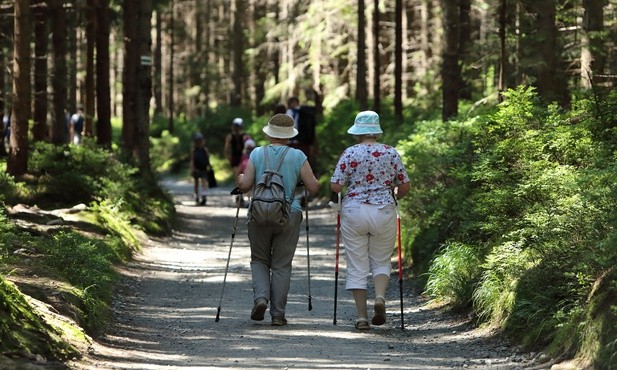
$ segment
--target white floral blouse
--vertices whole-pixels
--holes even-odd
[[[343,203],[350,202],[366,203],[378,205],[395,204],[392,193],[392,188],[410,181],[401,159],[395,148],[384,144],[374,143],[376,144],[357,144],[346,149],[340,157],[331,180],[332,183],[347,186],[347,192]]]

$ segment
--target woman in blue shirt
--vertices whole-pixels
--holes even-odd
[[[309,193],[313,194],[318,191],[320,185],[315,177],[304,152],[291,148],[286,151],[289,139],[295,137],[298,133],[290,116],[276,113],[262,130],[268,137],[271,144],[253,149],[244,173],[238,176],[238,185],[240,190],[245,193],[250,191],[265,171],[265,158],[263,150],[267,150],[270,163],[276,163],[285,155],[279,171],[283,178],[286,198],[291,204],[291,216],[286,224],[279,226],[269,226],[257,225],[250,220],[248,224],[248,234],[251,250],[251,267],[254,297],[254,304],[251,314],[251,320],[262,321],[269,302],[272,325],[277,326],[286,325],[285,310],[290,284],[293,257],[298,243],[302,214],[299,202],[293,195],[297,182],[301,180]]]

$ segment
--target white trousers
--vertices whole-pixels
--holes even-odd
[[[394,249],[396,238],[396,207],[392,205],[375,205],[359,203],[348,203],[343,206],[341,213],[341,237],[345,247],[347,267],[346,289],[367,289],[368,276],[372,273],[372,277],[382,274],[390,276],[391,268],[391,259]]]

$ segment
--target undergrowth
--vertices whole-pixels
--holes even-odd
[[[616,305],[614,300],[615,274],[606,272],[617,264],[616,234],[617,184],[617,117],[614,103],[617,93],[598,102],[593,97],[581,96],[576,98],[570,111],[540,102],[533,88],[522,87],[504,94],[505,101],[483,115],[448,122],[432,121],[420,122],[412,134],[399,145],[412,181],[410,195],[404,202],[408,245],[416,271],[426,277],[426,292],[436,299],[448,301],[457,306],[472,305],[480,321],[502,329],[529,349],[547,348],[555,355],[586,357],[593,364],[602,368],[615,362],[615,330],[609,329],[606,323],[615,317]],[[596,343],[596,348],[590,349],[590,343]]]

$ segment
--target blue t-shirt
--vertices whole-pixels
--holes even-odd
[[[301,169],[304,163],[307,159],[306,155],[301,151],[293,148],[289,148],[278,172],[282,176],[284,184],[286,199],[291,202],[292,194],[300,178]],[[286,146],[269,145],[266,147],[258,147],[251,152],[250,159],[255,168],[255,182],[259,181],[266,169],[265,158],[263,151],[267,147],[268,152],[268,157],[271,170],[274,170]],[[302,212],[298,199],[294,198],[291,208],[291,212]]]

